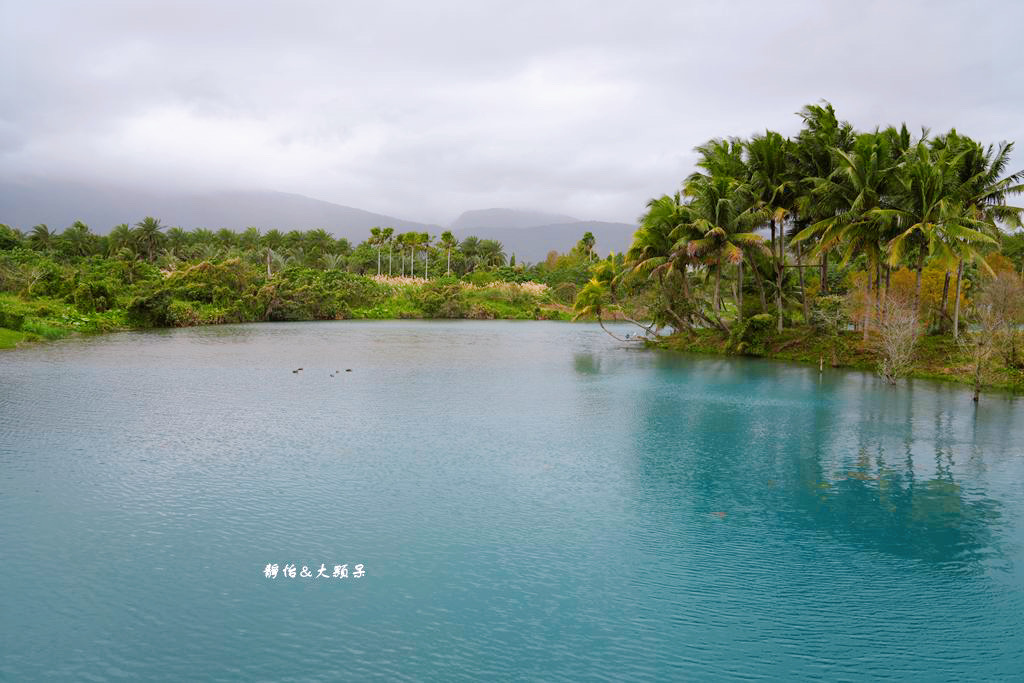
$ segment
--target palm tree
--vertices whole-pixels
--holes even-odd
[[[225,249],[231,248],[237,244],[237,236],[235,232],[227,228],[222,228],[216,232],[216,240]]]
[[[449,229],[441,233],[441,246],[446,249],[447,255],[447,269],[446,274],[450,276],[451,274],[451,250],[457,245],[457,241],[453,234]]]
[[[370,229],[371,236],[368,241],[371,246],[375,246],[377,251],[377,275],[381,276],[381,251],[384,241],[381,228],[375,226]]]
[[[479,241],[478,253],[484,264],[488,266],[499,267],[505,265],[506,257],[503,246],[499,241],[490,239],[484,239]]]
[[[983,232],[984,222],[973,217],[960,193],[957,171],[963,152],[957,153],[948,148],[937,149],[934,154],[924,142],[919,142],[896,176],[896,184],[891,202],[894,208],[877,208],[871,212],[892,221],[899,233],[889,242],[891,265],[898,265],[906,253],[916,256],[916,276],[914,307],[919,313],[922,272],[926,257],[930,255],[947,263],[962,257],[965,246],[988,242],[994,244],[995,240]]]
[[[480,238],[471,235],[464,238],[461,242],[459,247],[466,258],[469,270],[474,270],[479,261],[480,251]]]
[[[795,204],[798,214],[797,233],[814,224],[836,213],[836,206],[825,204],[814,190],[816,186],[826,181],[836,169],[837,157],[834,151],[849,152],[852,147],[855,137],[852,125],[848,122],[838,120],[831,104],[826,101],[823,106],[807,105],[798,114],[803,121],[803,127],[796,137],[792,150],[792,160],[799,180],[795,187]],[[820,291],[828,294],[828,249],[820,251],[819,274]],[[796,242],[798,254],[802,255],[802,243]],[[806,296],[803,303],[806,310]],[[800,272],[802,279],[803,271],[801,267]]]
[[[163,240],[164,236],[162,231],[163,227],[158,219],[148,216],[136,224],[133,233],[133,237],[136,243],[147,255],[147,260],[153,261],[156,253]]]
[[[685,228],[691,226],[688,209],[682,202],[680,192],[649,200],[647,211],[639,220],[639,227],[625,256],[631,275],[643,275],[657,282],[659,291],[662,310],[673,319],[666,323],[691,328],[690,296],[687,270],[691,261],[685,246],[690,235],[683,234]],[[681,280],[683,301],[686,310],[681,314],[675,310],[677,305],[669,284],[676,279]]]
[[[66,246],[68,252],[76,256],[86,256],[93,253],[97,237],[90,230],[87,225],[80,221],[75,221],[73,224],[64,230],[60,237],[60,242]]]
[[[577,251],[583,256],[585,257],[588,263],[593,260],[594,252],[594,247],[596,243],[596,240],[592,232],[586,231],[583,236],[579,241],[576,246]]]
[[[261,245],[276,251],[282,247],[284,243],[284,236],[278,229],[271,229],[261,237]]]
[[[888,217],[874,212],[883,205],[897,168],[897,162],[892,150],[891,138],[877,132],[858,135],[850,151],[831,148],[835,158],[835,168],[829,177],[815,179],[813,193],[819,214],[826,216],[798,233],[792,240],[796,243],[817,237],[818,241],[811,253],[817,255],[835,248],[841,249],[841,262],[845,264],[858,255],[864,254],[868,260],[864,320],[864,339],[868,338],[870,311],[866,300],[870,298],[872,270],[876,269],[882,258],[882,245],[886,240],[890,225]]]
[[[50,230],[46,224],[38,224],[33,227],[29,233],[28,240],[33,249],[40,250],[46,250],[52,247],[57,237],[56,233]]]
[[[181,227],[176,226],[168,229],[165,234],[168,247],[176,251],[181,249],[187,245],[189,240],[189,234]]]
[[[345,257],[338,254],[326,253],[321,256],[321,260],[326,270],[340,270],[344,268],[346,261]]]
[[[307,231],[304,236],[303,245],[310,256],[315,258],[329,252],[335,244],[334,238],[325,230],[320,228]]]
[[[112,229],[107,238],[108,248],[108,256],[113,256],[119,253],[121,249],[130,245],[133,237],[131,227],[127,224],[119,224]]]
[[[423,247],[424,253],[424,278],[429,279],[428,270],[429,255],[432,238],[433,237],[426,232],[419,233],[418,243]]]
[[[255,249],[259,246],[261,239],[261,234],[259,228],[250,225],[239,237],[237,243],[247,249],[251,250]]]
[[[753,230],[764,221],[769,209],[759,207],[745,185],[732,178],[722,177],[711,177],[700,175],[692,179],[686,186],[686,193],[690,198],[690,225],[701,236],[687,240],[686,249],[690,256],[704,259],[715,267],[715,278],[713,308],[717,317],[721,311],[720,284],[723,264],[728,263],[736,265],[738,270],[738,283],[736,299],[738,318],[742,319],[743,263],[748,252],[762,247],[762,240]]]
[[[382,237],[383,241],[388,247],[389,252],[388,267],[389,273],[388,271],[389,278],[392,274],[392,252],[394,229],[395,228],[389,227],[382,230]]]
[[[1021,227],[1021,216],[1024,208],[1006,205],[1007,197],[1024,193],[1024,171],[1018,171],[1004,177],[1014,143],[1001,143],[996,150],[991,144],[986,148],[969,138],[959,135],[953,129],[949,135],[935,139],[934,146],[963,147],[959,169],[959,184],[960,196],[972,218],[981,222],[986,233],[992,235],[1000,235],[999,224],[1011,227]],[[960,296],[964,263],[964,257],[958,260],[954,305],[953,330],[954,339],[959,337]]]
[[[775,260],[777,284],[776,295],[778,314],[777,328],[780,333],[783,328],[783,280],[785,265],[785,232],[783,225],[793,212],[796,190],[796,180],[791,163],[792,143],[777,132],[767,130],[764,135],[755,136],[746,145],[750,187],[761,209],[767,214],[771,235],[772,254]],[[776,227],[779,228],[777,252],[776,247]]]

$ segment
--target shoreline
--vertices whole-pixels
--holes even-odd
[[[878,359],[872,350],[864,344],[859,333],[843,333],[836,341],[825,339],[808,328],[787,328],[780,336],[770,339],[767,344],[739,353],[727,350],[728,338],[711,331],[687,334],[678,334],[647,342],[646,347],[674,352],[698,354],[704,356],[753,358],[794,363],[831,369],[856,370],[878,375]],[[974,380],[961,351],[949,336],[929,335],[921,338],[916,350],[912,366],[901,378],[931,380],[972,388]],[[996,393],[1012,395],[1024,395],[1024,372],[1016,369],[1001,368],[999,372],[992,373],[982,384],[981,393]]]

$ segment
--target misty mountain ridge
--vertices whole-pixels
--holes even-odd
[[[162,192],[132,189],[117,186],[63,181],[0,181],[0,222],[26,231],[40,222],[59,232],[77,220],[84,222],[96,234],[106,234],[119,223],[133,224],[148,215],[157,218],[167,227],[244,230],[252,225],[264,232],[275,228],[281,231],[323,229],[356,245],[366,239],[372,226],[393,227],[396,232],[416,231],[438,236],[444,230],[442,226],[397,218],[295,194],[271,191],[226,191],[202,193]],[[568,216],[535,211],[494,208],[464,212],[451,226],[459,240],[469,235],[501,241],[508,255],[515,254],[519,262],[543,261],[550,250],[569,251],[588,230],[594,234],[598,253],[604,256],[609,250],[621,251],[628,247],[636,226],[623,223],[580,221]]]
[[[450,226],[453,231],[477,228],[530,228],[548,225],[580,222],[580,219],[565,215],[528,210],[501,208],[489,208],[491,209],[472,210],[462,213]]]

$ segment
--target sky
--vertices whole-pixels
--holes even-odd
[[[1024,72],[1017,48],[1024,22],[1024,3],[814,0],[755,2],[501,0],[332,2],[184,1],[65,2],[0,0],[0,178],[79,180],[176,191],[282,190],[411,220],[448,224],[464,210],[503,207],[557,212],[594,220],[634,222],[650,198],[675,191],[694,165],[694,147],[713,137],[749,136],[767,128],[791,135],[799,131],[798,109],[825,99],[860,130],[906,122],[912,131],[956,129],[986,143],[1024,140]],[[1024,166],[1024,149],[1013,156],[1013,171]]]

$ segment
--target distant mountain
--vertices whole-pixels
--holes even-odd
[[[465,211],[450,225],[453,231],[459,230],[487,228],[529,228],[555,224],[579,222],[579,219],[564,215],[532,211],[501,208]]]
[[[392,226],[398,231],[414,230],[439,234],[443,229],[439,226],[400,219],[294,194],[268,191],[237,191],[196,194],[146,191],[94,184],[46,181],[42,182],[0,182],[0,222],[26,230],[41,222],[58,231],[80,219],[98,234],[106,234],[118,223],[134,224],[146,216],[156,217],[166,226],[178,226],[189,229],[198,227],[239,230],[254,226],[264,231],[274,228],[284,231],[322,228],[338,237],[344,237],[355,243],[365,240],[372,226]]]
[[[586,231],[594,233],[596,244],[596,250],[599,256],[604,257],[609,251],[622,252],[628,249],[637,226],[628,224],[592,221],[572,222],[538,226],[526,228],[498,228],[466,229],[453,231],[459,240],[469,235],[501,241],[507,255],[515,254],[518,262],[528,262],[535,263],[544,260],[550,250],[566,252],[573,248]]]

